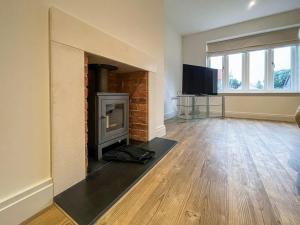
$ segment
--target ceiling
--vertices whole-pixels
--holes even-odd
[[[165,8],[168,21],[171,23],[180,34],[185,34],[194,33],[220,27],[245,21],[278,13],[300,8],[300,0],[165,0]]]

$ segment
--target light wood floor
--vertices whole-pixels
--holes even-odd
[[[248,120],[218,119],[192,121],[183,123],[177,120],[167,121],[167,137],[178,140],[178,145],[140,182],[116,205],[97,221],[97,225],[111,224],[122,225],[167,225],[172,224],[183,225],[187,224],[216,225],[300,225],[300,197],[298,193],[297,183],[300,187],[300,130],[293,124]],[[29,224],[73,224],[70,220],[61,214],[54,206],[41,215],[33,219]]]

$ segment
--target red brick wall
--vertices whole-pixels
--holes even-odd
[[[108,77],[108,88],[109,92],[125,93],[129,93],[129,134],[131,139],[141,141],[149,141],[148,132],[148,128],[149,124],[148,117],[148,100],[149,102],[148,93],[148,72],[144,71],[139,71],[137,72],[126,73],[118,74],[110,74]]]

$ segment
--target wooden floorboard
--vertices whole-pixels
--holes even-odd
[[[43,211],[30,219],[22,224],[23,225],[75,225],[75,223],[59,208],[55,205],[52,205],[44,211]]]
[[[166,137],[177,140],[179,144],[163,159],[131,191],[95,223],[99,225],[152,225],[156,224],[169,225],[185,225],[189,224],[206,225],[300,225],[300,129],[293,124],[274,122],[232,119],[208,119],[193,121],[171,120],[166,122],[167,132]],[[74,224],[59,210],[54,206],[26,223],[31,225],[38,224]]]

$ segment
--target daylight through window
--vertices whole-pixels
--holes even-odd
[[[298,46],[284,46],[270,49],[262,49],[258,50],[241,52],[232,54],[219,55],[208,57],[207,63],[209,67],[213,68],[218,70],[218,89],[222,92],[290,92],[299,91],[300,81],[299,74],[300,70],[298,67],[300,66],[297,59],[298,51]]]

